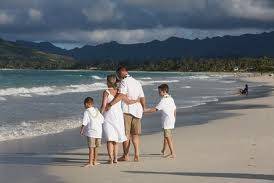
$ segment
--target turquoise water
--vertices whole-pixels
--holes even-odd
[[[104,79],[109,74],[113,74],[116,72],[108,71],[66,71],[62,70],[58,71],[54,71],[26,70],[0,70],[0,84],[1,82],[0,88],[23,87],[28,87],[51,86],[64,86],[74,84],[87,84],[93,82],[97,80]],[[171,76],[175,76],[173,77],[184,75],[193,75],[189,73],[181,73],[147,72],[133,72],[135,76],[140,78],[145,77],[150,77]]]
[[[81,123],[82,114],[84,109],[82,104],[85,97],[90,96],[94,98],[96,106],[100,107],[102,92],[106,88],[105,79],[107,75],[114,72],[98,71],[51,71],[29,70],[0,70],[0,141],[41,135],[61,132],[64,130],[79,127]],[[159,97],[157,91],[157,86],[163,83],[167,83],[170,88],[170,93],[174,98],[179,111],[184,109],[206,104],[213,101],[217,102],[219,98],[229,96],[237,90],[237,88],[242,87],[243,83],[239,82],[231,75],[220,75],[204,73],[179,73],[151,72],[129,72],[132,76],[140,81],[143,87],[147,100],[147,106],[153,106],[158,103]]]

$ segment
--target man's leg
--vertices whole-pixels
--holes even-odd
[[[134,147],[134,152],[135,156],[134,157],[134,161],[138,162],[139,160],[140,144],[141,127],[141,119],[134,117],[133,117],[131,129],[131,134],[132,140]]]
[[[126,134],[127,140],[123,142],[123,152],[124,152],[122,157],[119,158],[118,161],[129,161],[129,157],[130,141],[131,141],[130,136],[131,127],[132,119],[132,115],[128,114],[124,114],[124,118],[125,134]]]
[[[135,156],[134,157],[134,161],[138,162],[139,160],[139,144],[140,140],[138,139],[140,139],[139,135],[132,135],[132,140],[134,147],[134,152]]]
[[[131,139],[130,141],[130,136],[127,136],[128,140],[124,142],[123,143],[124,157],[126,160],[127,162],[129,159],[129,154]]]

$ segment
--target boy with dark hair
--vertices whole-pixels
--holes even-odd
[[[97,160],[97,150],[101,143],[102,133],[102,125],[104,121],[104,119],[102,115],[97,108],[93,107],[94,104],[93,99],[94,98],[88,97],[84,100],[84,105],[86,109],[84,113],[83,122],[81,127],[80,134],[86,136],[89,150],[89,162],[83,167],[90,167],[96,165],[98,165]]]
[[[175,155],[172,137],[172,128],[173,130],[175,125],[176,111],[176,106],[174,101],[172,97],[168,94],[169,92],[169,88],[167,84],[161,84],[158,88],[159,96],[161,96],[161,99],[157,106],[153,108],[149,108],[144,110],[144,112],[148,113],[152,113],[158,111],[160,111],[162,115],[161,116],[162,126],[164,133],[163,148],[161,152],[164,156],[167,145],[168,145],[170,152],[170,154],[164,157],[168,157],[175,158],[176,155]]]

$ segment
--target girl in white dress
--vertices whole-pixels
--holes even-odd
[[[107,83],[108,89],[103,92],[102,104],[101,108],[101,112],[104,116],[104,122],[103,127],[104,135],[107,141],[107,147],[109,158],[109,162],[110,164],[115,163],[117,163],[118,149],[118,143],[121,143],[127,140],[127,138],[125,134],[124,121],[123,112],[121,106],[121,101],[112,106],[108,111],[104,110],[106,109],[106,105],[112,101],[117,93],[118,92],[117,87],[116,80],[116,76],[114,75],[108,75],[107,78]],[[126,97],[122,100],[128,104],[132,104],[138,102],[137,100],[130,100]]]

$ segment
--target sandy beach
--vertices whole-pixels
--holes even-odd
[[[274,98],[273,93],[274,81],[273,77],[264,76],[244,78],[250,82],[259,82],[268,87],[268,92],[261,95],[239,96],[232,100],[227,100],[220,101],[216,104],[189,109],[188,114],[198,115],[195,125],[191,125],[192,116],[185,117],[186,111],[179,111],[177,120],[189,120],[190,125],[177,127],[174,132],[175,148],[177,156],[176,160],[162,158],[160,154],[162,142],[162,133],[144,134],[141,138],[141,161],[137,163],[133,162],[121,162],[116,165],[110,165],[106,164],[108,158],[105,145],[101,146],[99,160],[102,164],[91,168],[80,167],[87,161],[87,150],[83,141],[79,149],[78,139],[85,141],[78,134],[78,129],[55,135],[41,137],[26,141],[22,140],[0,144],[0,174],[1,182],[69,182],[73,183],[80,182],[100,182],[104,183],[113,182],[185,182],[205,182],[218,183],[222,182],[231,183],[274,182],[274,125],[273,121],[274,117],[273,109],[274,105]],[[145,117],[144,123],[151,121],[158,122],[159,115],[150,115]],[[50,146],[43,146],[54,141],[55,145]],[[61,143],[63,146],[56,145]]]

